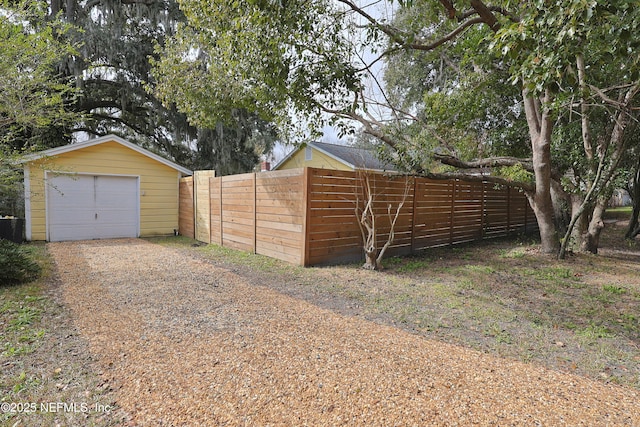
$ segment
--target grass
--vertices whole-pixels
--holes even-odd
[[[362,271],[357,264],[332,267],[303,269],[280,261],[210,245],[192,248],[190,243],[180,243],[217,263],[222,263],[256,284],[264,285],[348,315],[356,314],[378,322],[395,325],[426,337],[469,347],[501,357],[505,357],[640,389],[640,284],[636,276],[640,252],[636,243],[623,240],[624,226],[608,224],[602,239],[603,254],[597,256],[576,254],[563,261],[538,253],[536,243],[528,238],[490,241],[451,248],[438,248],[415,256],[390,258],[384,261],[386,269],[382,272]],[[627,210],[615,210],[612,216],[619,219],[628,215]]]
[[[42,341],[45,333],[40,321],[42,313],[46,310],[46,302],[42,294],[42,284],[48,275],[46,271],[43,278],[33,282],[17,285],[8,285],[0,287],[0,321],[3,326],[2,345],[0,354],[5,357],[28,354],[38,347]],[[46,265],[46,257],[44,245],[27,245],[29,255],[42,265]]]
[[[45,270],[41,278],[32,282],[21,284],[0,286],[0,324],[2,328],[2,336],[0,344],[0,363],[4,366],[0,376],[0,402],[18,402],[25,396],[35,393],[42,383],[42,379],[25,363],[31,354],[36,352],[44,342],[47,330],[42,321],[42,315],[50,309],[48,300],[42,295],[44,282],[50,274],[44,245],[38,244],[25,247],[32,258],[38,261],[40,265],[45,266]],[[16,415],[5,413],[0,413],[0,421],[12,419]]]
[[[70,404],[77,403],[111,402],[106,394],[109,390],[99,389],[100,380],[90,364],[90,357],[69,323],[63,321],[67,315],[50,293],[54,282],[53,266],[44,244],[36,243],[22,246],[42,268],[42,276],[34,281],[16,285],[4,285],[0,286],[0,385],[0,403],[14,405],[13,411],[0,411],[0,425],[17,426],[82,425],[107,426],[116,424],[115,418],[98,413],[47,413],[41,411],[40,403],[58,402]],[[24,409],[35,410],[28,414]]]

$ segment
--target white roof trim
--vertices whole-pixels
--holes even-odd
[[[192,171],[141,147],[115,135],[108,135],[101,137],[87,140],[82,142],[70,144],[25,156],[20,163],[25,163],[42,158],[55,156],[107,142],[115,142],[141,154],[179,171],[183,175],[193,175]]]

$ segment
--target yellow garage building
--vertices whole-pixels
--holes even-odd
[[[184,176],[193,175],[191,171],[119,137],[110,135],[31,154],[24,159],[25,201],[25,232],[27,240],[39,240],[56,241],[130,237],[144,237],[173,234],[178,228],[179,179]]]

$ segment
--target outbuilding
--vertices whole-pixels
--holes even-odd
[[[193,175],[191,171],[139,146],[114,135],[110,135],[51,149],[28,156],[24,159],[25,201],[25,232],[27,240],[59,241],[132,237],[146,237],[172,234],[178,229],[179,207],[179,179],[184,176]]]
[[[379,159],[374,149],[318,142],[307,142],[302,144],[287,155],[272,169],[277,170],[293,169],[305,167],[350,171],[363,170],[381,172],[391,172],[396,170],[395,166]]]

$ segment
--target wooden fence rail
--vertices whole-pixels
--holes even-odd
[[[180,233],[202,241],[265,255],[305,266],[336,263],[363,259],[362,241],[355,213],[356,204],[362,199],[361,177],[358,173],[323,169],[306,168],[209,178],[207,182],[197,177],[194,191],[193,180],[183,179],[180,183]],[[395,228],[395,240],[389,251],[391,255],[407,254],[430,248],[507,235],[514,232],[531,232],[537,230],[537,223],[524,195],[516,189],[496,186],[486,182],[469,182],[458,180],[432,180],[421,178],[370,174],[370,180],[375,196],[374,208],[378,215],[378,238],[381,245],[386,240],[390,231],[390,222],[386,211],[390,205],[394,211],[406,193],[406,198]],[[208,222],[193,209],[207,205]]]

